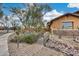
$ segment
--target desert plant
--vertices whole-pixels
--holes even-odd
[[[23,42],[30,43],[31,44],[37,41],[37,35],[33,34],[28,34],[30,35],[23,35],[21,39],[20,37],[20,41]]]
[[[21,34],[17,35],[13,38],[15,38],[15,40],[11,40],[11,42],[18,42],[19,40],[19,44],[21,42],[23,42],[31,44],[36,42],[38,37],[38,35],[31,33],[33,34],[28,34],[24,35],[26,34]]]

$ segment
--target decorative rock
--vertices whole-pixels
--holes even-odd
[[[74,47],[68,45],[60,42],[53,39],[54,40],[50,40],[46,43],[46,47],[48,47],[59,51],[67,55],[73,56],[74,55],[79,55],[79,49],[77,49]]]
[[[73,42],[74,41],[78,43],[79,43],[79,37],[75,37],[77,38],[74,38]]]

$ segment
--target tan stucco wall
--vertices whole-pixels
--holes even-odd
[[[51,26],[50,24],[50,29],[62,29],[62,22],[71,21],[73,22],[73,29],[78,29],[79,25],[79,18],[71,15],[67,15],[69,16],[65,16],[58,19],[52,22]]]

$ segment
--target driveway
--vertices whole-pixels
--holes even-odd
[[[9,56],[8,49],[8,41],[7,43],[8,36],[12,33],[8,33],[6,34],[0,34],[1,35],[0,38],[0,56]]]

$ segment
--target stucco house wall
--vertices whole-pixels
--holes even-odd
[[[62,29],[63,25],[63,22],[73,22],[73,26],[72,29],[78,29],[79,25],[79,17],[69,14],[67,15],[65,15],[56,19],[55,18],[52,22],[51,20],[51,23],[49,27],[51,30],[58,29]]]

